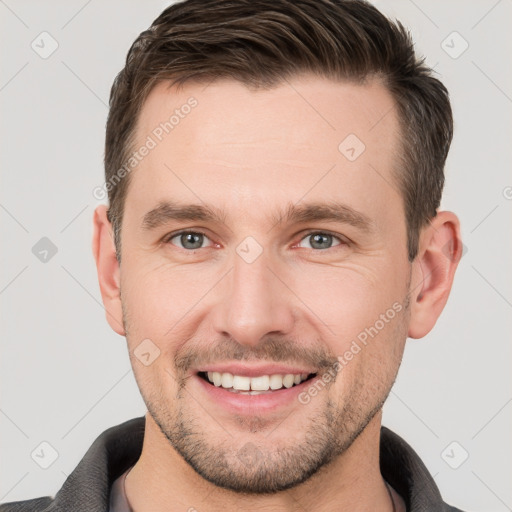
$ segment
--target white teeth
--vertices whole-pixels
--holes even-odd
[[[270,378],[270,388],[274,390],[283,388],[283,377],[280,375],[271,375]]]
[[[298,385],[307,378],[309,374],[288,374],[282,375],[278,374],[268,375],[263,375],[255,377],[251,377],[236,375],[227,372],[223,373],[213,371],[207,373],[207,379],[217,387],[221,386],[226,389],[236,392],[249,392],[246,394],[258,394],[272,390],[278,390],[284,388],[290,388],[294,385]]]
[[[266,375],[258,377],[254,377],[250,379],[251,383],[251,390],[263,391],[267,391],[269,389],[269,385],[270,377],[267,375]]]
[[[221,373],[217,372],[211,372],[213,374],[211,379],[209,375],[210,371],[209,373],[208,371],[208,377],[210,381],[213,381],[214,385],[217,387],[221,386],[222,378],[222,377]]]
[[[283,379],[283,384],[286,388],[290,388],[293,386],[294,382],[294,375],[290,374],[287,374]]]
[[[233,383],[232,387],[237,390],[247,391],[251,389],[251,378],[249,377],[239,376],[237,375],[233,377]]]
[[[222,373],[221,376],[221,384],[223,388],[231,388],[233,384],[233,375],[230,373]]]

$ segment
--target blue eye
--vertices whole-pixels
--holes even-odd
[[[212,245],[211,240],[204,233],[196,231],[183,231],[178,233],[172,234],[167,237],[162,241],[165,243],[171,243],[183,249],[191,251],[203,248],[203,244],[207,241],[211,243],[207,247]],[[316,231],[309,233],[303,237],[299,243],[299,247],[305,241],[309,241],[306,248],[320,251],[329,249],[333,247],[348,244],[343,239],[327,232]]]
[[[184,249],[189,250],[194,250],[202,248],[203,243],[205,240],[209,240],[207,236],[204,233],[191,231],[188,231],[175,234],[165,240],[166,243],[170,242]],[[176,244],[171,241],[177,238],[181,245]]]
[[[321,250],[330,249],[333,245],[333,241],[338,241],[338,243],[334,245],[335,246],[340,245],[344,242],[340,238],[329,233],[323,232],[311,232],[302,238],[301,242],[305,240],[310,240],[309,244],[311,249]]]

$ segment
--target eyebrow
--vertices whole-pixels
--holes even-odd
[[[182,204],[169,201],[160,202],[157,207],[147,212],[143,217],[142,226],[143,230],[152,230],[166,224],[171,220],[190,221],[198,221],[224,223],[226,216],[224,212],[218,209],[199,204]]]
[[[301,205],[289,204],[284,213],[280,213],[272,217],[275,225],[279,225],[283,223],[302,223],[319,221],[336,222],[350,225],[358,229],[367,233],[371,233],[374,229],[374,223],[370,217],[345,204],[334,201],[322,203],[306,203]]]
[[[322,221],[343,223],[350,225],[366,233],[371,233],[375,227],[375,222],[366,215],[343,203],[333,201],[318,203],[290,204],[282,211],[270,216],[273,228],[284,223],[293,224]],[[169,201],[163,201],[143,216],[142,229],[146,231],[155,229],[173,220],[182,221],[198,221],[224,224],[226,219],[225,211],[216,207],[203,204],[185,204]]]

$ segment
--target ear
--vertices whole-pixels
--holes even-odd
[[[437,213],[436,217],[432,219],[429,225],[422,230],[419,241],[419,249],[418,254],[412,264],[413,268],[410,289],[411,313],[408,336],[412,338],[422,338],[433,328],[447,301],[452,285],[455,272],[462,255],[462,243],[460,237],[460,224],[456,215],[451,212],[445,211]]]
[[[107,207],[104,205],[99,205],[94,211],[92,249],[96,264],[100,289],[108,323],[115,332],[122,336],[126,335],[123,323],[123,319],[120,294],[120,268],[117,260],[113,236],[113,232],[111,224],[107,217]]]

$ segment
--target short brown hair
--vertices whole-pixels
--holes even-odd
[[[137,120],[145,100],[155,84],[163,79],[180,86],[189,81],[211,81],[221,78],[229,78],[255,88],[270,88],[297,74],[310,73],[330,79],[361,83],[373,77],[379,77],[392,95],[397,107],[402,137],[400,165],[395,170],[395,178],[403,198],[407,228],[407,248],[410,262],[417,256],[420,229],[435,216],[440,203],[444,181],[444,167],[453,132],[452,114],[447,90],[420,58],[416,57],[411,36],[399,21],[392,22],[366,1],[358,0],[186,0],[167,7],[147,30],[140,34],[129,50],[125,66],[114,80],[110,96],[110,107],[106,130],[105,159],[105,176],[107,184],[123,166],[133,149]],[[125,199],[130,179],[129,174],[108,190],[109,202],[108,217],[113,226],[117,258],[121,261],[121,228]]]

